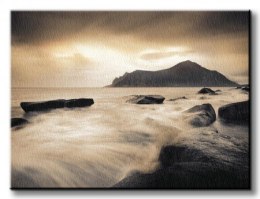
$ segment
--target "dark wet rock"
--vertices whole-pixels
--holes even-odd
[[[25,119],[21,118],[12,118],[11,121],[11,127],[14,127],[26,124],[27,123],[29,122]]]
[[[169,99],[169,101],[174,101],[184,99],[188,99],[184,96],[182,97],[175,98],[173,99]]]
[[[20,105],[25,112],[38,111],[45,111],[50,109],[63,108],[64,108],[65,99],[59,99],[57,100],[46,101],[38,102],[22,102]]]
[[[207,126],[214,122],[216,119],[216,114],[214,110],[214,109],[211,104],[201,104],[203,105],[198,105],[193,107],[185,112],[188,113],[192,113],[188,115],[188,120],[191,125],[198,127]]]
[[[165,99],[163,96],[159,95],[133,95],[131,99],[127,100],[127,102],[137,104],[162,104]]]
[[[203,152],[196,149],[185,147],[187,146],[179,146],[170,145],[162,147],[162,148],[160,152],[159,159],[160,162],[162,167],[168,167],[176,163],[181,162],[209,162],[210,160],[210,158],[206,156]]]
[[[70,108],[81,107],[90,106],[95,103],[94,102],[94,100],[93,99],[79,98],[81,99],[76,99],[66,100],[65,103],[65,107]]]
[[[240,89],[248,92],[250,91],[250,88],[248,87],[243,87]]]
[[[249,118],[249,101],[242,101],[244,102],[240,102],[224,105],[226,106],[223,106],[218,109],[218,113],[219,117],[225,121],[230,122],[248,122]]]
[[[132,175],[127,177],[115,185],[114,184],[114,188],[155,188],[188,189],[214,189],[222,188],[240,189],[238,188],[246,189],[250,188],[249,180],[248,171],[244,170],[235,169],[221,165],[213,164],[202,162],[181,162],[173,165],[173,166],[166,168],[161,168],[151,173],[136,173]]]
[[[94,102],[93,99],[81,98],[79,99],[73,99],[67,100],[61,99],[48,101],[36,102],[23,102],[20,104],[22,108],[25,112],[41,111],[45,111],[53,109],[63,108],[67,107],[68,108],[81,107],[90,106],[95,103]]]
[[[236,89],[241,89],[241,90],[249,92],[250,91],[250,87],[249,84],[244,84],[246,85],[241,85],[236,87]]]
[[[212,95],[216,94],[215,91],[211,90],[213,89],[207,88],[203,88],[197,92],[199,93],[197,94],[210,94]]]
[[[199,189],[204,188],[249,188],[249,181],[248,168],[236,167],[231,167],[208,156],[198,149],[194,149],[183,146],[171,146],[171,145],[162,148],[160,153],[159,160],[162,166],[150,173],[134,172],[113,186],[116,188],[168,188],[177,189],[184,188],[188,189],[197,188]]]

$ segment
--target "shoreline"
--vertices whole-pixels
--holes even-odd
[[[248,95],[236,88],[221,91],[220,95],[205,95],[189,93],[193,89],[187,90],[188,94],[179,93],[180,96],[187,96],[187,99],[183,98],[173,101],[168,101],[174,97],[168,90],[160,90],[165,97],[164,104],[141,105],[126,103],[127,98],[120,93],[112,99],[101,96],[97,99],[94,97],[95,104],[88,108],[65,109],[55,110],[44,113],[33,113],[27,114],[31,123],[12,132],[12,169],[13,181],[12,188],[31,187],[77,187],[91,187],[96,188],[100,187],[125,188],[155,188],[158,181],[157,188],[172,188],[176,189],[189,188],[247,188],[250,181],[248,162],[245,158],[248,157],[248,136],[249,126],[224,123],[219,120],[217,112],[219,107],[231,102],[235,99],[240,101],[246,99]],[[197,117],[197,113],[184,112],[194,106],[206,103],[212,104],[216,113],[216,121],[210,124],[203,122],[204,127],[195,127],[188,122]],[[170,162],[163,166],[160,155],[165,146],[176,147],[170,150],[168,159]],[[20,182],[31,182],[31,184],[17,184],[17,179],[24,179]],[[224,184],[226,177],[232,179],[228,184]],[[27,168],[32,169],[34,175],[29,174]],[[206,177],[212,175],[216,181]],[[64,171],[63,177],[58,173]],[[196,187],[192,182],[197,181]],[[199,99],[202,95],[206,99]],[[81,176],[74,176],[80,172]],[[139,172],[133,174],[134,170]],[[201,176],[198,182],[197,177]],[[241,174],[236,177],[236,173]]]

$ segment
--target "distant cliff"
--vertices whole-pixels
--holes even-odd
[[[126,73],[118,78],[115,78],[110,86],[113,87],[189,87],[198,86],[202,87],[207,86],[215,87],[234,86],[238,86],[238,84],[228,79],[220,73],[216,71],[212,71],[205,68],[194,62],[188,60],[180,63],[168,69],[161,70],[157,71],[151,71],[137,70],[130,73]]]

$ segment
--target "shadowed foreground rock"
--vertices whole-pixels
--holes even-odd
[[[127,100],[127,102],[137,104],[162,104],[165,99],[163,96],[157,95],[133,95],[131,99]]]
[[[161,164],[162,167],[165,168],[173,165],[176,163],[184,162],[188,162],[192,161],[193,162],[209,162],[210,160],[210,158],[206,156],[203,152],[198,150],[189,148],[184,146],[178,146],[168,145],[170,146],[166,146],[162,147],[161,152],[160,150],[159,160]]]
[[[249,101],[242,101],[244,102],[240,102],[224,105],[226,106],[223,106],[218,109],[218,113],[219,117],[225,121],[230,122],[245,122],[249,121]]]
[[[201,104],[203,105],[198,105],[184,112],[188,113],[192,113],[188,115],[188,118],[187,118],[190,124],[197,127],[206,126],[210,125],[212,123],[216,120],[216,115],[214,109],[211,104]]]
[[[118,183],[113,187],[117,188],[155,188],[190,189],[223,189],[227,188],[232,189],[249,189],[249,182],[247,174],[249,174],[245,171],[237,170],[221,165],[199,162],[185,162],[181,163],[177,163],[172,166],[167,168],[163,168],[159,169],[152,173],[147,174],[141,173],[136,173],[131,176],[127,177]]]
[[[14,127],[22,125],[27,123],[29,122],[25,119],[21,118],[12,118],[11,121],[11,127]]]
[[[161,167],[150,173],[145,173],[137,172],[127,177],[115,185],[113,186],[116,188],[158,188],[189,189],[196,188],[200,189],[213,188],[229,188],[238,189],[240,188],[249,189],[249,174],[247,169],[243,168],[238,168],[227,166],[220,162],[219,163],[213,158],[206,155],[201,151],[183,146],[167,146],[162,148],[160,153],[159,160],[161,163]]]
[[[198,94],[205,94],[216,95],[215,91],[211,90],[213,89],[207,88],[202,88],[199,92],[198,90]]]
[[[94,102],[93,99],[83,98],[79,98],[81,99],[73,99],[67,100],[61,99],[48,101],[36,102],[23,102],[20,104],[22,108],[25,112],[42,111],[43,111],[60,108],[70,108],[83,107],[90,106],[95,103]]]

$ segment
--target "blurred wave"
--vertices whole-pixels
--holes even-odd
[[[221,88],[223,94],[215,96],[208,96],[204,99],[200,99],[201,96],[196,94],[198,88],[104,88],[100,89],[40,89],[13,89],[12,94],[12,116],[23,116],[31,122],[23,128],[13,129],[11,134],[12,150],[12,187],[111,187],[133,171],[153,172],[159,165],[158,157],[162,146],[169,144],[187,146],[192,149],[200,150],[212,156],[229,165],[246,166],[248,150],[248,127],[237,125],[225,125],[218,120],[209,127],[197,128],[192,127],[185,123],[183,111],[195,105],[205,103],[211,103],[217,113],[217,108],[223,104],[248,99],[247,95],[238,90],[227,88]],[[94,97],[95,104],[89,108],[66,109],[55,110],[43,113],[24,114],[19,107],[20,101],[35,101],[48,99],[86,97]],[[133,94],[159,94],[167,97],[163,105],[137,105],[125,103],[126,97]],[[181,96],[187,96],[187,100],[170,101],[166,100]]]

